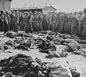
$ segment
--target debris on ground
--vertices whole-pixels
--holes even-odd
[[[4,44],[0,46],[1,50],[14,49],[25,50],[27,51],[31,49],[39,49],[39,51],[43,53],[47,53],[49,58],[49,56],[54,57],[64,57],[68,56],[68,53],[72,53],[71,52],[75,54],[81,54],[82,56],[82,51],[80,50],[84,47],[81,47],[81,44],[82,42],[85,43],[85,40],[80,40],[78,36],[74,35],[62,34],[57,32],[47,31],[43,31],[36,33],[38,32],[31,33],[33,34],[23,32],[23,31],[15,33],[15,32],[10,31],[6,33],[6,36],[14,40],[9,40],[5,42],[4,43]],[[57,47],[58,46],[60,46],[58,45],[63,45],[63,46],[58,52]],[[85,47],[84,48],[85,50]]]
[[[6,59],[0,60],[0,76],[7,77],[13,77],[17,76],[26,77],[53,77],[51,76],[56,77],[80,77],[80,73],[78,73],[75,69],[71,69],[67,67],[59,65],[57,64],[59,63],[53,63],[43,62],[39,59],[37,58],[34,60],[31,56],[27,56],[22,54],[18,54],[14,56],[12,56]]]

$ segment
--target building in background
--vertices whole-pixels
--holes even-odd
[[[42,12],[46,14],[50,12],[56,12],[57,10],[52,6],[47,6],[43,8],[42,7]]]
[[[11,11],[11,1],[13,0],[0,0],[0,11],[12,12]]]
[[[23,8],[16,8],[12,9],[12,11],[16,11],[25,12],[31,12],[29,11],[33,12],[37,12],[35,11],[40,12],[41,12],[46,14],[50,12],[56,12],[57,10],[52,6],[47,6],[43,7],[31,7],[25,8],[27,7]]]

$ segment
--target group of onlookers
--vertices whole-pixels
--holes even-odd
[[[69,33],[70,35],[70,33],[79,35],[80,36],[84,36],[85,38],[86,32],[86,12],[85,10],[82,12],[66,13],[61,12],[57,13],[50,13],[46,14],[39,12],[31,13],[33,12],[18,12],[20,11],[10,13],[4,12],[1,11],[0,14],[0,31],[4,31],[5,34],[8,30],[10,30],[16,31],[21,30],[27,32],[33,32],[45,30],[49,30],[57,32],[65,33]]]

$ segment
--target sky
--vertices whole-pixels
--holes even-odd
[[[57,9],[57,12],[69,12],[82,11],[85,7],[86,9],[86,0],[12,0],[11,6],[12,8],[16,8],[29,7],[39,7],[46,6],[47,4],[47,6],[51,5]]]

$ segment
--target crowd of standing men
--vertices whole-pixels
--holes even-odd
[[[1,11],[0,14],[0,31],[4,31],[4,33],[8,32],[9,30],[16,31],[17,31],[17,21],[16,16],[15,16],[12,14],[10,14],[6,12]]]
[[[19,30],[21,30],[27,32],[34,32],[38,31],[36,32],[40,31],[49,30],[62,33],[66,33],[70,34],[73,33],[71,34],[76,34],[83,37],[86,37],[86,10],[84,10],[82,14],[80,14],[77,18],[77,14],[76,16],[72,13],[68,14],[60,12],[61,13],[53,13],[55,12],[46,14],[39,12],[32,13],[30,12],[14,12],[10,13],[10,14],[6,12],[2,12],[1,10],[0,14],[0,31],[4,31],[4,33],[5,33],[10,30],[17,32]]]

